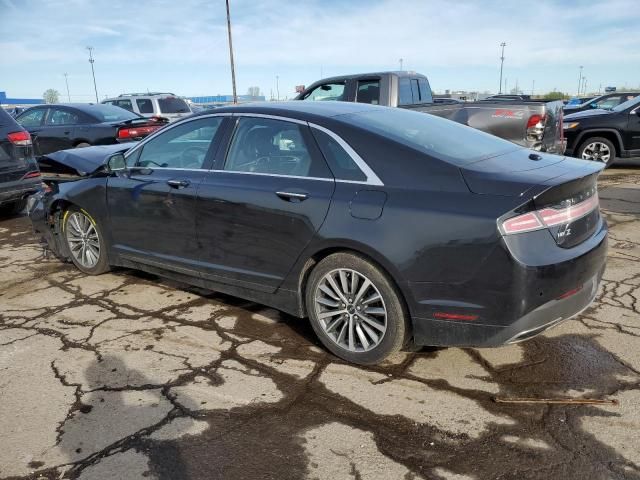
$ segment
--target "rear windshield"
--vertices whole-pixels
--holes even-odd
[[[179,98],[175,97],[166,97],[158,99],[159,108],[161,113],[186,113],[190,112],[188,104],[183,100]]]
[[[119,122],[142,117],[142,116],[119,107],[103,104],[105,105],[93,105],[88,112],[91,115],[95,117],[101,122]]]
[[[348,119],[350,123],[433,156],[460,166],[468,164],[474,161],[502,154],[522,148],[512,143],[494,136],[460,124],[428,114],[401,109],[391,108],[379,108],[359,113],[342,115],[338,118]]]

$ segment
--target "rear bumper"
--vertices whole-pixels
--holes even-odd
[[[562,258],[555,258],[552,264],[534,263],[531,256],[528,262],[516,261],[510,269],[490,270],[489,264],[485,264],[485,275],[469,284],[449,287],[449,292],[458,294],[439,300],[427,299],[428,289],[415,284],[410,287],[413,298],[422,298],[418,308],[412,308],[412,319],[415,343],[421,345],[491,347],[528,339],[581,312],[592,302],[605,269],[607,246],[607,226],[603,221],[599,230],[593,237],[574,249],[555,249]],[[478,317],[474,319],[441,320],[436,312],[452,312]],[[501,278],[498,289],[494,278]],[[511,247],[511,252],[517,252],[517,248]],[[540,246],[539,241],[533,244]],[[523,256],[515,255],[522,260]]]
[[[40,179],[34,180],[26,180],[18,182],[13,182],[6,184],[0,184],[0,205],[17,201],[25,198],[34,193],[38,190],[40,183]]]

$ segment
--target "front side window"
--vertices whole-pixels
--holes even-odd
[[[621,96],[614,96],[599,101],[595,103],[596,107],[596,108],[609,110],[616,106],[620,104]]]
[[[379,80],[359,80],[358,84],[356,101],[359,103],[364,103],[378,105],[380,97],[380,84]]]
[[[210,117],[187,122],[167,130],[145,143],[134,166],[153,168],[159,167],[166,168],[198,169],[203,168],[206,157],[216,133],[222,122],[223,117]]]
[[[78,115],[72,112],[64,110],[58,109],[51,109],[47,117],[45,124],[49,126],[66,125],[74,125],[79,123],[79,119]]]
[[[313,162],[311,154],[300,125],[292,122],[271,119],[246,117],[239,119],[236,128],[226,159],[224,170],[229,171],[307,177],[305,176],[328,178],[326,167]]]
[[[303,100],[312,101],[340,101],[344,100],[345,89],[345,85],[344,81],[339,83],[330,83],[321,85],[315,88],[304,97]]]
[[[40,126],[45,113],[45,109],[34,109],[23,114],[16,119],[18,123],[24,127],[31,127]]]
[[[314,128],[312,131],[320,149],[334,176],[337,180],[360,181],[366,181],[367,177],[360,169],[354,160],[334,138],[322,131]]]
[[[153,105],[151,100],[149,99],[136,99],[136,103],[139,111],[141,114],[145,114],[154,113]]]

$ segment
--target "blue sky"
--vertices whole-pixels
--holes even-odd
[[[535,80],[535,92],[558,90],[576,92],[581,64],[589,92],[608,85],[640,87],[640,10],[638,0],[576,1],[539,0],[532,1],[368,0],[231,0],[238,93],[245,93],[250,86],[259,86],[267,97],[276,93],[276,75],[281,98],[294,95],[294,85],[308,84],[324,76],[399,68],[399,58],[403,58],[404,68],[427,74],[434,90],[498,90],[500,42],[507,42],[504,74],[510,90],[516,83],[529,94]],[[55,88],[67,97],[63,73],[68,73],[72,101],[92,101],[93,87],[85,46],[93,45],[99,97],[127,92],[152,90],[169,91],[182,95],[226,94],[231,92],[224,0],[48,0],[0,0],[0,88],[13,97],[40,97],[46,88]]]

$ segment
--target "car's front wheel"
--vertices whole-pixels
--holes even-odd
[[[614,144],[606,138],[602,137],[591,137],[583,141],[577,152],[577,157],[582,159],[601,162],[608,166],[612,163],[616,155],[616,149]]]
[[[401,298],[391,279],[379,268],[361,256],[344,252],[330,255],[318,263],[310,274],[306,291],[306,304],[307,312],[314,330],[325,347],[337,356],[350,362],[365,365],[378,363],[401,349],[407,339],[409,330],[406,312]]]
[[[106,245],[102,231],[97,223],[89,213],[82,209],[73,206],[66,210],[63,216],[62,229],[69,256],[77,268],[87,274],[96,275],[103,273],[109,270]]]

